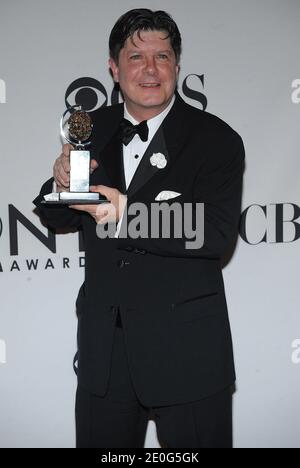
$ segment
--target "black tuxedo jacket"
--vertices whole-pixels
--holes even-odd
[[[195,250],[186,250],[184,238],[156,239],[99,239],[96,234],[96,223],[90,215],[67,208],[41,205],[43,194],[51,192],[53,178],[45,183],[40,194],[34,201],[43,219],[53,228],[83,228],[86,255],[85,278],[77,299],[78,325],[78,380],[80,385],[101,397],[105,394],[109,380],[110,363],[117,311],[121,314],[130,367],[136,392],[144,405],[153,406],[168,405],[196,400],[212,395],[235,381],[231,336],[220,260],[234,242],[238,232],[244,164],[244,148],[240,136],[223,121],[212,115],[189,106],[177,94],[174,105],[147,149],[128,189],[128,210],[135,201],[150,206],[161,191],[168,190],[178,192],[181,196],[173,200],[179,203],[205,203],[205,239],[203,247]],[[122,147],[118,129],[123,115],[123,104],[100,109],[94,115],[93,157],[98,160],[99,166],[92,176],[91,184],[102,184],[116,188],[125,193]],[[152,153],[164,153],[168,165],[162,170],[149,164]]]

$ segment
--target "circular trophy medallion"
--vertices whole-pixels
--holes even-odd
[[[81,110],[73,112],[68,120],[68,124],[69,134],[75,141],[79,142],[84,142],[90,138],[92,131],[92,122],[90,116],[84,111]]]
[[[90,115],[85,111],[84,111],[80,105],[75,105],[66,110],[63,115],[60,122],[61,134],[64,139],[75,146],[82,147],[88,146],[90,143],[88,141],[92,133],[93,124]],[[66,119],[67,114],[71,115]]]

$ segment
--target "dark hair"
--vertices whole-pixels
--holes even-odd
[[[149,9],[133,9],[122,15],[116,23],[111,32],[109,40],[110,57],[118,63],[119,54],[125,43],[128,38],[133,36],[136,31],[139,35],[141,31],[165,31],[167,34],[166,38],[170,38],[171,45],[175,53],[176,59],[178,64],[181,53],[181,34],[176,24],[169,14],[164,11],[153,11]]]

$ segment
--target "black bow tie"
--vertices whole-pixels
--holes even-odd
[[[138,134],[141,140],[145,142],[148,140],[148,135],[149,131],[148,127],[147,122],[146,120],[137,125],[133,125],[131,122],[124,118],[123,119],[120,125],[123,144],[124,144],[126,147],[136,134]]]

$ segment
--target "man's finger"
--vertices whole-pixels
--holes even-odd
[[[100,185],[96,185],[98,186],[91,186],[89,191],[99,193],[103,195],[109,200],[111,200],[112,194],[114,190],[115,189],[106,186]]]
[[[59,169],[55,169],[54,174],[54,178],[56,183],[61,186],[67,188],[69,185],[69,179],[67,175],[63,172],[61,173]]]
[[[67,157],[71,156],[70,155],[70,151],[74,149],[74,147],[70,144],[64,144],[63,147],[63,154]]]
[[[67,187],[69,184],[70,178],[68,174],[61,168],[59,168],[56,173],[57,177],[59,177],[64,183]]]
[[[69,187],[69,185],[64,182],[60,177],[56,177],[55,180],[56,184],[60,187],[66,189],[70,188]]]
[[[61,160],[61,164],[63,168],[66,173],[70,173],[70,159],[64,156]]]
[[[97,206],[96,211],[96,215],[101,217],[106,216],[107,216],[108,212],[107,204],[98,204],[100,205],[95,205]]]
[[[95,210],[95,205],[69,205],[69,208],[72,208],[80,211],[93,212],[91,211]]]
[[[90,168],[90,172],[92,173],[97,169],[99,165],[97,161],[93,159],[91,161]]]

